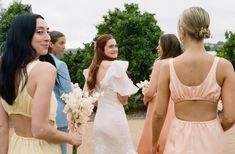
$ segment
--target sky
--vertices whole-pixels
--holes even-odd
[[[83,47],[83,43],[87,43],[91,42],[96,35],[97,31],[95,26],[103,21],[103,16],[106,15],[109,10],[114,10],[114,8],[124,9],[124,3],[134,3],[138,4],[139,8],[142,13],[144,12],[155,13],[155,18],[162,31],[166,33],[172,33],[177,35],[177,25],[178,19],[181,13],[187,8],[193,6],[198,6],[203,8],[209,13],[211,21],[210,28],[212,37],[205,42],[214,43],[218,41],[225,41],[224,35],[225,31],[230,31],[235,32],[235,10],[234,8],[235,4],[235,0],[195,0],[16,0],[21,2],[24,4],[31,4],[33,12],[42,15],[45,19],[47,23],[51,30],[55,30],[60,31],[65,34],[67,42],[66,44],[66,48],[74,48]],[[11,4],[13,3],[13,0],[0,0],[3,8],[7,8]]]

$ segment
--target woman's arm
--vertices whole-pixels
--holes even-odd
[[[221,97],[223,105],[224,112],[223,116],[221,120],[221,124],[223,128],[224,132],[225,131],[231,128],[235,122],[235,111],[234,113],[235,105],[235,101],[234,103],[235,97],[235,76],[232,64],[230,62],[226,61],[223,60],[222,63],[223,67],[223,71],[220,71],[225,73],[225,78],[222,86],[221,93]]]
[[[0,100],[0,143],[1,147],[0,150],[0,154],[7,154],[9,141],[9,119],[7,114],[4,109],[2,105],[1,98]]]
[[[32,115],[32,133],[35,138],[42,139],[50,142],[57,143],[69,143],[73,145],[78,146],[81,144],[81,136],[79,132],[67,133],[59,131],[55,128],[49,124],[50,103],[51,99],[52,92],[54,87],[56,74],[56,70],[55,67],[48,63],[41,63],[40,65],[34,66],[36,67],[32,70],[30,75],[34,74],[35,79],[36,83],[36,87],[33,98]]]
[[[158,60],[154,62],[153,69],[151,74],[149,87],[145,93],[144,94],[144,103],[147,104],[154,96],[157,90],[158,82],[159,75],[161,66],[162,65],[162,61],[160,60]]]
[[[122,105],[127,105],[128,103],[128,97],[130,96],[122,96],[119,94],[117,94],[118,98]]]
[[[158,92],[157,102],[154,110],[152,124],[152,130],[153,138],[152,142],[153,146],[153,153],[156,153],[158,144],[158,141],[162,127],[164,123],[165,118],[167,111],[169,100],[170,95],[169,84],[169,67],[168,63],[165,63],[162,65],[162,69],[160,73],[158,84]]]

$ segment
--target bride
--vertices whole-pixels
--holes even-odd
[[[98,154],[136,154],[136,152],[132,142],[127,120],[123,106],[127,104],[129,95],[136,93],[138,89],[132,82],[128,77],[126,73],[128,66],[128,62],[116,60],[118,54],[118,50],[116,42],[112,35],[104,34],[97,38],[95,49],[95,53],[91,64],[88,69],[84,70],[84,76],[86,77],[85,90],[97,90],[102,92],[102,94],[98,101],[97,111],[94,122],[94,131],[95,153]]]

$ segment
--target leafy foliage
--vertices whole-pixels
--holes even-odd
[[[227,31],[226,33],[225,31],[225,35],[226,41],[222,47],[217,50],[217,55],[221,57],[223,57],[231,62],[234,68],[235,68],[235,33],[231,32],[232,31]]]
[[[129,75],[135,83],[145,79],[149,79],[149,77],[151,70],[150,70],[153,63],[156,58],[156,49],[157,43],[159,38],[162,33],[160,27],[158,26],[153,14],[145,12],[142,15],[140,11],[137,4],[125,4],[125,8],[123,11],[116,9],[113,11],[109,11],[108,14],[104,16],[104,22],[96,26],[98,30],[98,35],[105,33],[108,33],[113,35],[117,41],[119,48],[119,59],[121,59],[129,61]]]
[[[160,28],[157,24],[157,20],[154,17],[155,14],[153,14],[146,12],[142,13],[140,12],[137,4],[124,4],[125,8],[123,11],[116,9],[113,11],[109,11],[107,15],[103,16],[104,22],[96,26],[98,30],[98,35],[106,33],[113,35],[116,40],[118,44],[119,50],[119,59],[125,60],[129,61],[129,65],[128,72],[129,76],[133,81],[135,83],[146,79],[148,80],[151,72],[151,68],[156,57],[156,48],[159,38],[162,33]],[[134,109],[143,109],[142,96],[138,93],[137,95],[130,97],[127,109],[131,110]]]
[[[8,9],[3,9],[0,13],[0,47],[2,47],[6,39],[7,34],[10,27],[11,23],[15,18],[17,16],[21,14],[28,13],[31,11],[29,5],[25,5],[18,2],[14,1],[12,5],[10,5]]]
[[[75,51],[70,51],[67,53],[62,57],[60,58],[64,61],[65,61],[68,66],[70,75],[72,82],[77,83],[79,83],[80,87],[82,88],[84,84],[85,80],[84,76],[83,75],[83,70],[89,67],[90,64],[93,56],[93,52],[90,51],[93,51],[93,46],[92,42],[91,44],[87,43],[89,44],[85,44],[84,43],[85,47],[84,49],[78,49]]]
[[[125,4],[124,10],[122,11],[116,8],[112,11],[108,11],[107,15],[103,16],[104,21],[96,26],[98,32],[91,43],[85,45],[85,49],[79,49],[74,53],[70,52],[62,57],[62,58],[67,64],[70,71],[71,79],[74,82],[78,82],[81,87],[84,83],[84,79],[82,71],[90,65],[93,55],[94,42],[97,37],[101,34],[107,33],[113,35],[116,40],[118,44],[119,52],[119,59],[125,60],[129,61],[129,65],[128,72],[130,78],[136,83],[142,80],[148,79],[151,72],[151,68],[156,57],[156,49],[157,43],[162,32],[159,26],[157,26],[157,22],[153,14],[145,12],[143,13],[140,12],[137,4]],[[129,103],[126,109],[133,110],[144,109],[142,101],[142,95],[138,93],[137,95],[133,96],[129,99]]]

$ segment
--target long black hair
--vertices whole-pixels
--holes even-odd
[[[24,14],[16,17],[12,23],[8,32],[6,43],[3,48],[3,54],[1,59],[0,72],[0,96],[10,105],[12,105],[15,98],[16,98],[18,91],[19,82],[25,77],[21,91],[25,86],[27,82],[28,77],[26,69],[27,64],[36,59],[37,55],[31,44],[32,39],[34,34],[36,30],[36,21],[38,18],[45,19],[41,15],[33,14]]]

